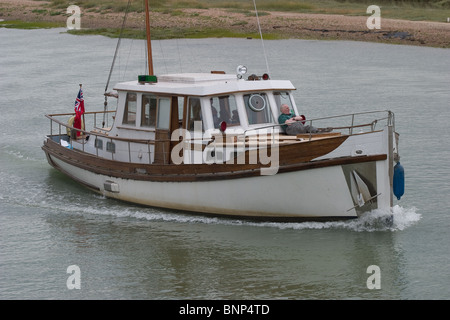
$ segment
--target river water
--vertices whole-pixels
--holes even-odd
[[[117,40],[96,36],[76,36],[67,34],[64,29],[32,30],[0,29],[0,299],[450,299],[450,232],[450,154],[448,121],[450,117],[450,49],[444,49],[356,42],[283,40],[261,42],[256,39],[214,39],[153,41],[155,73],[221,70],[233,72],[238,64],[245,64],[251,73],[261,74],[268,69],[273,79],[290,79],[298,89],[295,94],[298,106],[307,117],[314,117],[389,108],[396,114],[396,129],[400,134],[400,155],[406,174],[406,191],[401,200],[395,201],[393,226],[389,226],[373,218],[344,222],[320,223],[257,223],[197,216],[155,208],[145,208],[123,203],[96,195],[73,182],[49,166],[41,149],[45,134],[49,132],[49,121],[44,114],[72,112],[79,82],[83,84],[86,111],[102,110],[104,91]],[[145,73],[145,55],[141,41],[123,40],[110,88],[116,81],[134,79],[138,73]],[[70,283],[80,283],[80,288],[71,289]],[[79,272],[71,272],[70,266],[78,267]]]

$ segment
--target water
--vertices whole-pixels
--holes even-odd
[[[265,45],[270,74],[274,79],[289,78],[299,90],[295,92],[298,106],[309,117],[382,109],[389,109],[396,113],[396,128],[400,135],[401,162],[406,169],[406,193],[400,201],[395,201],[395,220],[392,226],[384,224],[385,211],[356,221],[324,223],[256,223],[188,215],[178,212],[130,205],[95,195],[48,166],[41,146],[50,123],[43,114],[72,112],[79,82],[83,84],[87,111],[102,110],[103,93],[117,40],[96,36],[75,36],[66,34],[63,29],[39,30],[0,30],[0,197],[0,299],[450,299],[449,255],[450,157],[448,120],[450,115],[450,50],[418,47],[351,42],[319,41],[266,41]],[[251,74],[267,72],[260,41],[239,39],[157,40],[153,46],[156,73],[219,70],[233,72],[238,64],[246,64]],[[110,87],[118,80],[129,80],[145,70],[142,42],[125,40]],[[67,289],[67,268],[73,264],[80,268],[81,289]],[[368,289],[368,266],[377,265],[380,271],[380,289]]]

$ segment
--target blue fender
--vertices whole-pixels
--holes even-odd
[[[393,184],[393,191],[398,200],[403,196],[404,192],[405,179],[403,166],[402,166],[399,161],[394,167]]]

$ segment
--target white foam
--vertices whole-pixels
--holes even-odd
[[[388,231],[398,231],[403,230],[417,223],[422,218],[415,208],[406,208],[396,205],[390,210],[374,210],[363,215],[357,219],[341,221],[323,222],[259,222],[236,219],[228,219],[216,217],[210,217],[185,213],[178,213],[173,211],[155,208],[147,208],[130,205],[129,207],[121,203],[115,204],[112,200],[97,194],[92,194],[92,197],[86,199],[86,193],[80,194],[72,194],[68,200],[67,193],[62,193],[46,192],[45,200],[43,202],[42,192],[45,188],[39,189],[34,185],[29,189],[36,190],[41,190],[40,194],[40,198],[35,195],[29,198],[24,195],[20,197],[27,204],[61,212],[66,212],[70,214],[104,215],[120,218],[131,218],[141,220],[165,222],[194,223],[263,227],[282,229],[302,230],[307,229],[315,230],[326,229],[344,229],[359,232]],[[9,184],[12,180],[12,176],[8,176]],[[41,201],[35,201],[38,197]],[[79,203],[85,203],[81,207]]]
[[[353,231],[362,232],[385,231],[392,231],[403,230],[419,221],[422,216],[416,212],[416,208],[407,209],[399,206],[395,206],[390,210],[375,210],[366,213],[357,219],[341,221],[323,222],[312,222],[290,223],[262,223],[258,225],[269,226],[282,229],[293,229],[297,230],[308,229],[347,229]]]
[[[124,208],[120,206],[90,207],[82,208],[78,207],[68,210],[90,214],[111,215],[120,218],[132,218],[153,221],[188,223],[221,224],[225,225],[265,227],[284,229],[302,230],[305,229],[345,229],[358,232],[389,231],[396,231],[403,230],[415,224],[421,219],[421,215],[416,212],[416,208],[405,208],[397,206],[388,211],[374,210],[363,215],[357,219],[343,221],[323,222],[255,222],[236,219],[229,219],[191,215],[189,213],[181,214],[165,211],[154,208],[140,208],[138,207]]]

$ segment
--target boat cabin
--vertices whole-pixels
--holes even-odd
[[[118,94],[118,104],[114,124],[109,130],[101,130],[106,137],[114,137],[114,141],[96,136],[95,149],[106,145],[105,149],[94,151],[108,158],[124,157],[123,161],[170,164],[170,153],[178,142],[177,135],[194,145],[198,144],[203,145],[193,150],[203,150],[213,137],[258,134],[262,129],[273,134],[283,131],[277,121],[282,104],[287,104],[293,113],[299,114],[291,93],[295,88],[290,81],[263,79],[254,75],[245,80],[236,75],[220,73],[193,73],[191,74],[174,74],[159,76],[156,82],[142,81],[134,81],[119,83],[114,88]],[[118,144],[127,145],[131,140],[149,141],[148,150],[144,150],[144,142],[137,146],[122,146],[122,149],[136,149],[118,153]],[[185,156],[184,163],[192,163],[194,156]],[[115,157],[107,153],[115,153]]]

